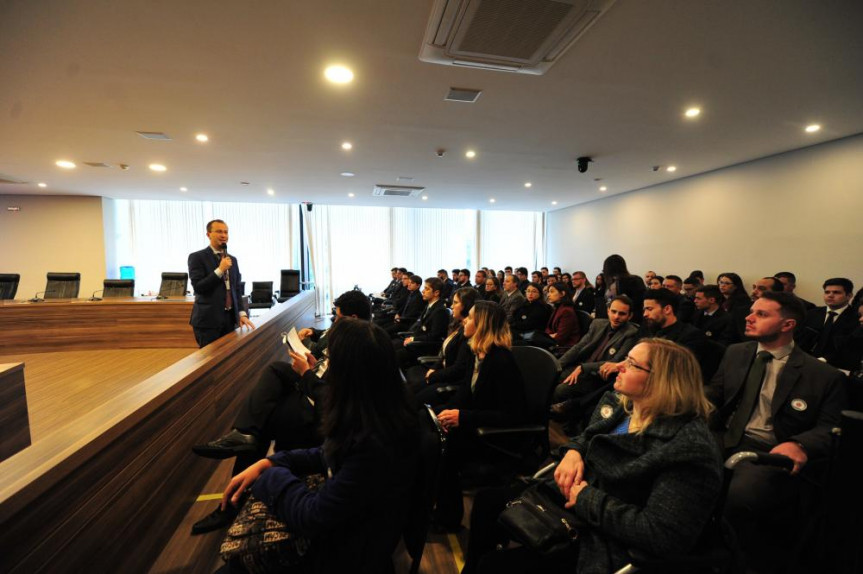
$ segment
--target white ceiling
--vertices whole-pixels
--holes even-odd
[[[0,193],[101,195],[110,197],[238,201],[551,210],[863,132],[863,3],[858,0],[620,0],[544,77],[465,69],[420,62],[417,57],[432,5],[432,0],[85,0],[0,0],[0,174],[28,183],[0,185]],[[429,200],[371,197],[374,183],[395,184],[398,176],[414,177],[412,185],[426,186]],[[356,80],[339,88],[323,80],[323,67],[338,60],[354,69]],[[483,89],[475,105],[442,101],[450,87]],[[166,131],[174,142],[146,141],[134,131]],[[695,103],[705,110],[698,121],[685,121],[682,111]],[[578,173],[574,159],[584,154],[595,158],[587,174]],[[53,165],[58,158],[78,161],[79,168],[68,172]],[[677,173],[651,172],[651,165],[678,165]],[[169,171],[159,175],[146,168],[152,161],[166,164]],[[802,128],[813,121],[824,125],[817,134],[805,134]],[[112,163],[108,169],[82,166],[83,161]],[[193,141],[199,131],[212,137],[206,146]],[[479,154],[472,162],[463,156],[469,147]],[[355,145],[349,153],[339,147],[347,139]]]

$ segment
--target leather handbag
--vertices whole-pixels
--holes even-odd
[[[549,554],[565,549],[577,540],[579,533],[580,520],[574,514],[563,507],[565,501],[554,483],[544,480],[531,485],[516,499],[509,502],[499,517],[498,521],[514,540],[542,554]]]

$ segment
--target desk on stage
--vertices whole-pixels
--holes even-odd
[[[100,301],[91,301],[84,299],[48,299],[40,302],[20,301],[0,301],[0,348],[4,354],[104,349],[157,348],[198,348],[192,328],[189,324],[194,297],[178,297],[159,300],[151,298],[107,298]]]

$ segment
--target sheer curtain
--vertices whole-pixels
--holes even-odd
[[[514,268],[525,266],[530,271],[544,265],[544,214],[539,212],[484,211],[479,214],[479,244],[480,248],[479,261],[482,266],[500,270],[509,265]]]

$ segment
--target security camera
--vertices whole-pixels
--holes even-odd
[[[577,166],[579,173],[583,173],[587,172],[588,168],[588,164],[593,161],[591,157],[583,156],[578,158],[577,159]]]
[[[313,203],[309,202],[306,202],[306,208],[308,212],[312,212],[313,207]]]
[[[437,157],[441,158],[445,156],[446,151],[443,149],[439,149],[435,152]]]

